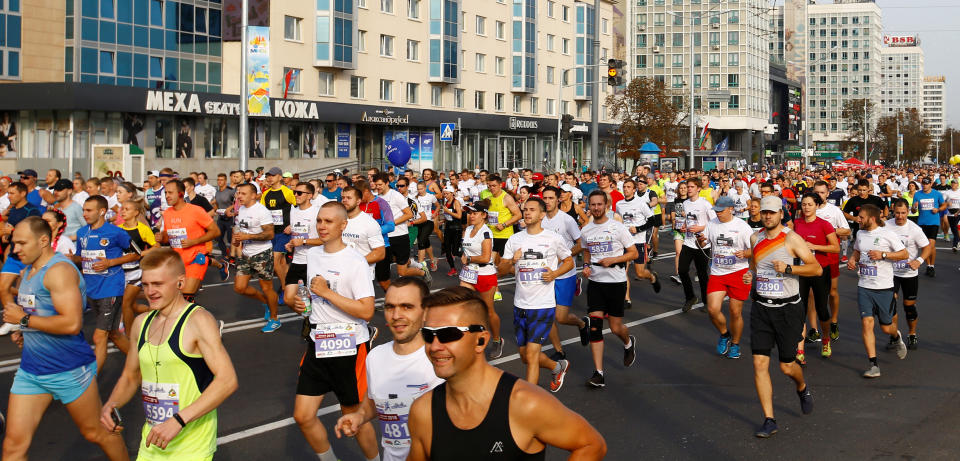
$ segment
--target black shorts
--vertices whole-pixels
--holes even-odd
[[[919,276],[909,277],[900,277],[894,276],[894,292],[897,293],[902,290],[904,301],[916,301],[918,293],[918,284]]]
[[[770,356],[773,346],[777,347],[780,362],[785,363],[793,362],[796,358],[797,345],[802,338],[802,333],[806,309],[800,299],[795,302],[779,307],[769,307],[755,301],[752,304],[750,315],[750,341],[752,353],[756,355]]]
[[[492,251],[502,256],[503,256],[503,252],[505,248],[506,243],[508,239],[504,238],[500,239],[501,238],[494,238],[493,240]]]
[[[920,226],[924,233],[927,238],[931,240],[936,240],[938,234],[940,229],[940,225],[920,225]]]
[[[302,280],[305,285],[309,286],[310,284],[308,279],[307,266],[306,264],[290,264],[284,281],[284,285],[295,285]]]
[[[602,312],[608,316],[622,318],[624,315],[624,306],[627,286],[626,282],[602,282],[588,281],[587,292],[587,300],[588,312]]]
[[[647,248],[648,248],[647,244],[643,244],[635,243],[634,245],[638,252],[638,257],[632,263],[639,264],[646,264],[648,252]]]
[[[351,406],[359,404],[363,397],[367,392],[365,361],[367,354],[367,342],[357,346],[357,354],[352,356],[327,358],[319,359],[315,357],[315,345],[311,340],[300,362],[299,374],[296,391],[297,395],[320,396],[332,391],[341,405]]]
[[[417,225],[418,230],[417,241],[417,246],[418,250],[423,250],[427,249],[431,247],[430,237],[433,232],[434,228],[434,221],[426,221],[422,223]]]
[[[375,264],[375,280],[379,282],[390,280],[390,264],[395,261],[399,265],[408,265],[410,258],[410,247],[409,234],[393,237],[389,237],[390,246],[385,249],[385,257]]]
[[[655,214],[654,216],[650,218],[651,223],[652,221],[652,226],[655,228],[660,228],[663,224],[663,219],[662,214]]]

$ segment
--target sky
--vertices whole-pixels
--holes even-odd
[[[925,76],[944,75],[946,79],[947,96],[946,107],[947,124],[956,128],[960,126],[960,61],[957,49],[960,44],[960,0],[876,0],[882,11],[884,35],[918,35],[924,54]]]

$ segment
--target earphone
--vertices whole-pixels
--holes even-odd
[[[478,341],[478,346],[483,346],[485,343],[485,338],[481,337],[480,337]]]

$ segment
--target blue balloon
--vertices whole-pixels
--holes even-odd
[[[411,157],[411,147],[407,140],[403,139],[393,139],[386,147],[386,154],[387,158],[393,166],[402,167],[408,163]]]

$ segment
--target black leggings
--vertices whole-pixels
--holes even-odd
[[[463,229],[459,226],[452,226],[448,223],[444,225],[443,233],[442,252],[446,259],[450,268],[455,270],[455,257],[458,257],[462,255],[462,245]]]
[[[418,250],[425,250],[431,247],[430,238],[433,232],[434,228],[434,222],[429,220],[422,223],[416,225],[417,229],[418,228],[417,245]]]
[[[709,272],[710,254],[710,249],[705,249],[693,248],[683,245],[679,257],[679,274],[683,287],[685,299],[689,300],[695,297],[692,284],[693,282],[689,274],[689,269],[692,261],[695,265],[698,278],[702,302],[706,303]]]
[[[831,275],[829,267],[824,267],[823,272],[820,276],[814,277],[803,276],[799,277],[799,289],[804,309],[808,309],[811,289],[813,292],[813,296],[815,308],[819,321],[824,322],[831,320],[831,314],[828,302],[829,293],[831,288]]]
[[[960,229],[957,227],[960,222],[960,216],[954,216],[952,212],[947,215],[947,216],[950,229],[953,237],[952,240],[952,246],[956,247],[959,242],[960,244]]]

